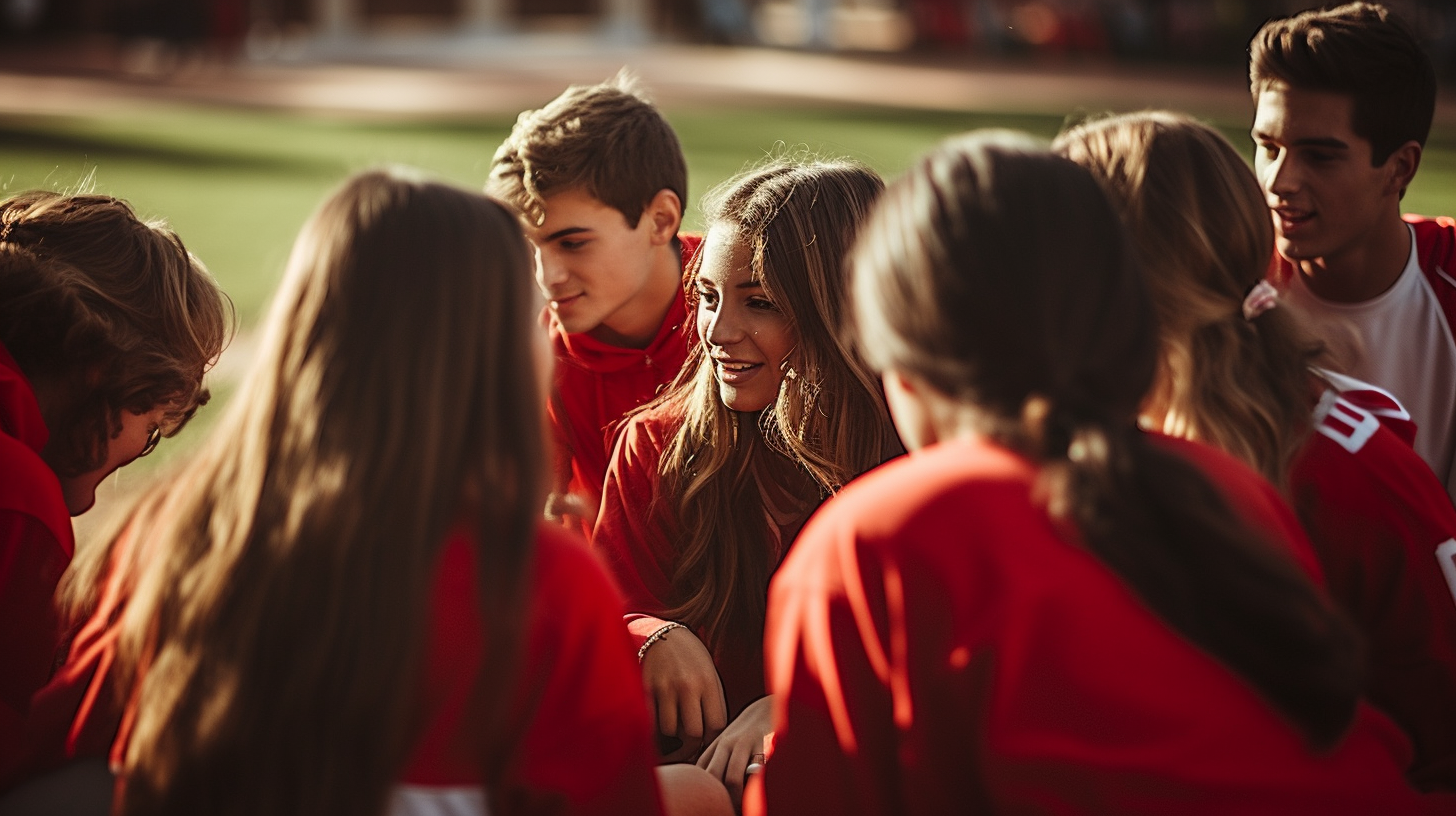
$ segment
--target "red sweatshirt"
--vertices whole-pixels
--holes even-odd
[[[599,563],[573,536],[557,528],[542,528],[537,541],[524,664],[518,688],[524,700],[536,700],[530,723],[497,794],[534,814],[661,814],[655,770],[656,759],[639,676],[620,624],[621,599]],[[483,641],[474,582],[474,550],[466,533],[456,530],[444,547],[435,584],[423,698],[429,718],[396,789],[396,806],[410,813],[449,812],[450,805],[475,807],[483,800],[477,755],[463,716],[477,675],[489,656]],[[113,576],[104,589],[97,611],[78,634],[66,663],[36,701],[31,727],[43,770],[79,757],[122,756],[125,737],[116,739],[122,716],[111,673],[118,633],[113,624],[125,605],[128,590]]]
[[[626,622],[634,643],[639,646],[666,621],[661,618],[672,604],[671,580],[680,554],[681,527],[674,498],[658,492],[658,470],[662,453],[682,420],[669,409],[657,408],[635,415],[622,429],[605,484],[600,516],[592,537],[592,548],[602,557],[626,596]],[[730,721],[750,703],[764,695],[761,633],[755,632],[728,643],[709,640],[702,631],[694,631],[713,655],[724,690]],[[763,507],[745,508],[745,523],[760,517],[765,531],[763,546],[774,549],[774,564],[785,550],[786,531],[773,526]]]
[[[1410,747],[1391,721],[1363,703],[1347,737],[1328,755],[1312,751],[1297,730],[1247,682],[1164,623],[1098,558],[1061,534],[1031,497],[1037,470],[1025,460],[983,441],[951,441],[895,460],[847,487],[811,520],[771,585],[766,651],[776,726],[774,753],[748,790],[745,814],[925,814],[965,813],[1124,814],[1395,814],[1449,812],[1453,804],[1421,799],[1402,778]],[[1283,545],[1313,575],[1312,553],[1292,513],[1267,483],[1229,455],[1192,443],[1168,439],[1166,444],[1196,463],[1225,494],[1233,511]]]
[[[55,664],[60,635],[53,597],[59,578],[72,560],[74,541],[71,521],[58,478],[39,456],[49,436],[31,385],[4,345],[0,343],[0,791],[15,783],[26,749],[22,726],[32,694],[46,683]]]
[[[566,334],[554,320],[551,329],[556,361],[555,390],[548,405],[548,416],[558,448],[558,489],[565,483],[567,490],[598,501],[600,497],[614,438],[621,419],[633,409],[649,401],[676,376],[698,339],[692,316],[688,314],[682,287],[653,340],[643,349],[614,346],[595,339],[586,333]],[[684,234],[677,236],[682,247],[682,263],[685,270],[700,247],[702,236]]]

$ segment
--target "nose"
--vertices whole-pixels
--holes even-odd
[[[1289,150],[1281,149],[1273,159],[1267,159],[1263,164],[1260,180],[1266,192],[1280,198],[1287,198],[1299,189],[1300,180],[1296,163],[1290,160]]]
[[[744,333],[741,322],[737,318],[733,311],[725,304],[720,304],[718,310],[707,314],[707,322],[706,329],[703,333],[704,338],[709,345],[720,347],[731,345],[743,339]]]
[[[566,282],[568,275],[566,265],[555,258],[553,253],[543,251],[538,247],[533,246],[535,265],[536,279],[541,289],[549,296],[554,288]]]

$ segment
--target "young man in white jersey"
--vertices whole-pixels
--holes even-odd
[[[1278,253],[1273,278],[1286,297],[1311,317],[1311,328],[1328,343],[1344,373],[1388,389],[1408,408],[1418,427],[1415,449],[1456,497],[1456,485],[1456,303],[1456,221],[1401,215],[1400,200],[1417,172],[1434,113],[1436,82],[1431,62],[1408,26],[1381,5],[1359,2],[1270,21],[1255,35],[1250,48],[1250,83],[1256,109],[1252,132],[1255,145],[1255,167],[1273,215]]]

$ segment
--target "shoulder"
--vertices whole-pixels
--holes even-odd
[[[801,565],[839,557],[832,553],[845,549],[877,551],[890,557],[915,556],[940,550],[946,541],[965,537],[972,519],[978,536],[994,538],[998,531],[1046,526],[1045,516],[1029,498],[1035,470],[1028,462],[1003,449],[983,442],[951,441],[897,457],[859,477],[822,506],[805,527],[789,556]]]
[[[556,525],[543,524],[538,527],[534,559],[534,574],[537,592],[577,599],[584,593],[598,600],[609,600],[616,605],[620,604],[614,584],[599,560],[576,534]]]
[[[34,519],[65,549],[67,558],[71,554],[73,535],[70,515],[58,477],[29,446],[15,438],[0,431],[0,510]]]
[[[1433,284],[1456,290],[1456,219],[1447,216],[1433,217],[1406,215],[1404,219],[1414,231],[1418,259],[1421,267]]]
[[[1329,438],[1351,453],[1357,453],[1375,433],[1376,428],[1384,426],[1408,445],[1413,445],[1417,430],[1414,420],[1400,401],[1391,393],[1379,387],[1345,375],[1318,368],[1314,373],[1329,385],[1316,404],[1313,420],[1316,433]]]
[[[655,403],[628,416],[619,433],[616,460],[624,455],[656,459],[682,426],[684,418],[681,406],[674,403]]]
[[[1269,541],[1291,555],[1305,572],[1318,581],[1323,581],[1323,574],[1305,530],[1284,496],[1261,475],[1236,457],[1211,445],[1150,432],[1149,437],[1152,443],[1182,458],[1200,471],[1237,516],[1253,530],[1263,533]]]

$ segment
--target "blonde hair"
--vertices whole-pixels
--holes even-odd
[[[675,407],[684,420],[665,449],[659,468],[663,487],[657,499],[674,503],[685,534],[672,582],[676,606],[666,614],[701,629],[711,646],[731,638],[761,635],[768,580],[774,568],[765,513],[744,510],[764,507],[759,482],[770,478],[766,458],[781,455],[804,478],[783,488],[807,511],[858,474],[880,463],[898,445],[877,380],[838,331],[844,309],[846,280],[843,263],[856,232],[884,184],[870,169],[846,160],[812,160],[783,157],[729,180],[709,195],[704,207],[710,230],[731,226],[749,247],[754,278],[789,321],[798,341],[775,402],[757,415],[732,412],[721,401],[712,361],[701,344],[693,351],[674,385],[658,402]],[[690,308],[697,309],[697,290],[690,295]],[[702,261],[699,253],[689,278]]]
[[[622,213],[629,227],[636,227],[646,206],[663,189],[671,190],[683,205],[687,200],[687,168],[682,149],[675,132],[625,68],[615,78],[594,86],[572,86],[543,108],[522,112],[510,134],[495,153],[486,190],[515,208],[529,223],[539,225],[544,218],[544,199],[558,192],[578,189]]]
[[[105,461],[108,441],[120,432],[120,411],[147,413],[160,406],[168,407],[167,435],[175,434],[196,408],[208,400],[202,379],[225,345],[233,320],[231,304],[201,262],[189,253],[178,236],[161,221],[142,221],[125,201],[107,196],[31,191],[0,201],[0,338],[30,380],[58,396],[45,417],[51,436],[42,456],[63,477],[94,470]]]
[[[1305,337],[1287,309],[1274,309],[1246,321],[1242,307],[1246,295],[1263,279],[1273,253],[1273,229],[1260,187],[1242,158],[1219,132],[1183,114],[1157,111],[1121,115],[1083,124],[1059,135],[1054,148],[1097,175],[1119,208],[1130,233],[1132,252],[1146,279],[1160,323],[1160,372],[1143,412],[1169,434],[1211,443],[1241,458],[1275,484],[1286,489],[1290,465],[1310,432],[1309,367],[1319,355],[1319,344]]]
[[[114,567],[134,590],[121,621],[117,676],[142,675],[134,694],[135,723],[125,755],[120,813],[351,814],[379,812],[419,729],[421,664],[429,598],[440,550],[452,525],[465,524],[476,552],[482,621],[495,663],[480,677],[472,717],[481,740],[481,766],[489,781],[506,757],[485,752],[507,728],[506,703],[522,617],[524,580],[544,493],[542,391],[532,354],[539,305],[526,248],[513,214],[483,196],[378,170],[353,177],[321,206],[299,235],[249,377],[219,427],[179,477],[148,495],[130,524],[131,556]]]

